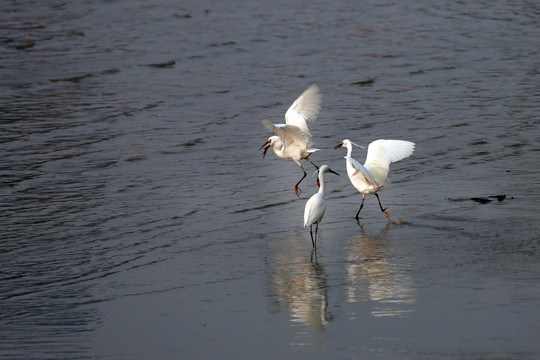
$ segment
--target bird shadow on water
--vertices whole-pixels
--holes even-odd
[[[328,312],[328,277],[323,263],[319,261],[317,252],[314,248],[310,255],[306,252],[307,243],[297,236],[292,236],[274,240],[271,244],[271,253],[268,263],[269,276],[268,289],[271,299],[272,311],[277,313],[285,309],[290,313],[291,326],[305,325],[297,331],[299,337],[307,336],[303,328],[307,327],[318,332],[323,331],[332,319],[332,315]],[[294,341],[303,342],[307,339],[297,339]]]
[[[387,240],[387,235],[394,225],[388,222],[378,233],[372,234],[368,233],[360,223],[361,233],[350,238],[346,247],[347,255],[346,263],[345,299],[347,303],[359,303],[366,302],[371,304],[371,315],[375,317],[402,317],[413,311],[412,306],[415,301],[416,291],[412,279],[407,271],[407,267],[400,264],[394,259],[392,246]]]
[[[367,311],[374,317],[402,317],[411,312],[416,292],[411,278],[400,264],[395,262],[392,252],[392,247],[386,236],[395,225],[388,223],[381,227],[368,226],[369,230],[374,230],[374,234],[370,234],[362,225],[360,231],[345,241],[345,257],[342,261],[346,271],[329,275],[324,259],[328,256],[315,249],[308,250],[310,244],[301,236],[297,235],[276,239],[270,242],[270,252],[267,263],[268,277],[267,288],[270,300],[270,312],[275,313],[288,312],[291,326],[297,329],[297,338],[294,342],[306,344],[315,339],[310,337],[323,332],[335,318],[329,307],[329,290],[340,292],[345,296],[337,298],[349,304],[357,304],[361,306],[352,306],[349,315],[360,317]],[[335,287],[330,284],[330,279],[343,275],[343,279],[338,279],[339,286]]]

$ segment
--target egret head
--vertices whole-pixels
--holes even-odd
[[[339,176],[339,174],[331,169],[330,169],[328,165],[324,164],[326,165],[321,166],[318,171],[323,173],[328,172],[330,172]]]
[[[326,165],[323,165],[318,169],[315,171],[313,175],[318,174],[316,173],[321,173],[330,172],[339,176],[340,174],[330,169],[328,165],[324,164]],[[318,179],[317,180],[317,184],[320,188],[320,183]]]
[[[350,143],[350,141],[346,139],[344,140],[338,144],[334,146],[334,149],[337,149],[341,147],[345,147],[347,146],[346,144],[347,142]]]
[[[264,149],[263,154],[263,158],[264,158],[267,152],[268,148],[274,144],[277,139],[279,139],[279,137],[275,136],[271,136],[261,147],[259,150]]]
[[[340,143],[335,146],[334,149],[337,149],[341,147],[352,148],[351,144],[352,145],[365,149],[365,147],[363,146],[361,146],[353,142],[348,139],[345,139]]]

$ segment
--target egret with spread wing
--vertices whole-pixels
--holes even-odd
[[[318,170],[319,174],[318,175],[319,185],[320,183],[319,191],[310,198],[307,202],[305,207],[304,216],[304,227],[310,226],[310,232],[312,243],[314,250],[316,247],[317,236],[318,230],[318,224],[322,219],[324,215],[326,209],[325,198],[325,187],[324,172],[330,172],[339,175],[338,173],[330,169],[327,165],[323,165]],[[313,236],[313,224],[316,224],[315,235],[315,239]]]
[[[285,124],[274,124],[267,120],[263,120],[263,123],[268,129],[273,131],[276,135],[269,138],[266,142],[259,150],[264,149],[263,156],[264,158],[269,147],[273,149],[275,154],[280,158],[291,159],[303,170],[303,177],[295,184],[295,192],[298,197],[301,192],[299,185],[302,180],[306,177],[306,172],[300,161],[305,160],[309,162],[318,169],[318,166],[313,163],[309,156],[320,149],[311,148],[312,142],[312,138],[308,128],[307,123],[316,119],[321,107],[321,94],[317,85],[313,84],[299,96],[289,108],[285,115]]]
[[[376,195],[380,208],[384,215],[389,219],[389,215],[382,206],[377,192],[383,187],[390,189],[390,182],[388,178],[389,167],[391,163],[396,162],[408,157],[413,153],[415,145],[413,142],[401,140],[387,140],[379,139],[369,144],[365,163],[363,165],[351,157],[352,153],[352,144],[357,145],[346,139],[339,144],[335,146],[335,150],[341,147],[347,147],[346,163],[347,173],[352,184],[363,196],[361,205],[355,217],[358,221],[359,214],[363,207],[366,195]]]

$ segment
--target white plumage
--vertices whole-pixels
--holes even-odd
[[[309,133],[307,122],[310,122],[316,119],[321,108],[321,96],[319,87],[315,84],[313,84],[298,97],[288,109],[285,115],[286,124],[296,126]]]
[[[415,146],[413,142],[401,140],[386,140],[382,139],[376,140],[369,144],[366,159],[364,166],[352,158],[352,142],[346,138],[343,142],[335,146],[335,148],[343,147],[347,147],[346,163],[347,173],[352,184],[363,196],[361,205],[355,217],[357,220],[364,203],[365,196],[370,195],[376,195],[380,208],[384,215],[389,219],[389,215],[382,206],[377,192],[384,187],[390,189],[390,182],[388,178],[389,168],[390,164],[401,160],[408,157],[413,153]]]
[[[339,175],[339,174],[330,169],[327,165],[322,165],[318,171],[319,172],[318,176],[319,184],[320,184],[319,191],[315,194],[307,201],[304,212],[304,227],[310,226],[310,232],[313,248],[316,248],[316,244],[318,229],[318,225],[321,221],[325,213],[326,208],[325,199],[325,186],[324,173],[329,172]],[[315,237],[314,239],[313,235],[313,224],[316,224]]]
[[[312,142],[312,138],[307,123],[316,120],[321,107],[321,94],[317,85],[313,84],[298,97],[289,108],[285,115],[285,124],[274,124],[267,120],[263,120],[263,123],[267,129],[272,131],[277,135],[269,137],[266,142],[260,149],[264,148],[263,157],[265,156],[269,147],[273,148],[275,154],[280,158],[291,159],[302,169],[303,173],[302,177],[295,186],[295,192],[298,197],[301,191],[298,186],[302,180],[306,177],[306,172],[300,161],[305,160],[309,162],[318,168],[309,158],[309,156],[320,149],[311,148]]]

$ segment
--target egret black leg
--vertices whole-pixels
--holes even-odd
[[[310,160],[312,159],[307,158],[306,160],[312,164],[318,171],[319,169],[319,168],[315,163]],[[318,187],[320,187],[320,183],[319,182],[318,175],[316,181]]]
[[[298,197],[300,196],[301,190],[298,186],[307,175],[307,174],[305,170],[302,166],[300,166],[303,172],[303,176],[302,177],[297,183],[295,186],[295,192]]]
[[[386,209],[387,208],[383,208],[381,204],[380,199],[377,193],[375,193],[375,195],[377,198],[381,211],[384,212]]]
[[[388,220],[390,220],[389,215],[386,211],[387,208],[383,208],[381,204],[380,199],[377,193],[375,193],[375,197],[376,196],[381,210]]]
[[[319,168],[311,159],[307,158],[306,160],[312,164],[318,171],[319,169]]]
[[[316,244],[318,235],[318,223],[316,223],[315,237],[314,248],[316,248]]]
[[[312,225],[310,225],[310,234],[313,247],[314,248],[316,247],[313,237]]]
[[[356,214],[355,218],[358,222],[359,218],[359,214],[362,209],[364,204],[365,196],[363,195],[362,201],[359,209],[357,213]]]

